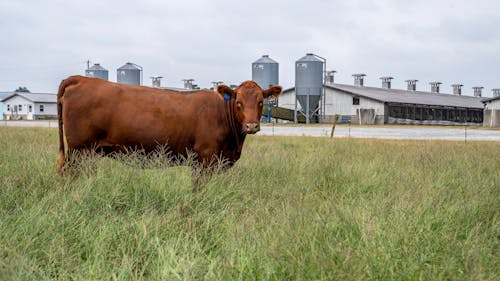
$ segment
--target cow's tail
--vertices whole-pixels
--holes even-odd
[[[56,166],[57,171],[61,174],[63,173],[63,169],[66,161],[65,150],[64,140],[63,123],[63,112],[62,114],[63,106],[63,98],[66,88],[71,85],[78,83],[78,77],[72,76],[62,81],[59,87],[57,98],[57,111],[58,121],[59,143],[59,150],[57,155]]]

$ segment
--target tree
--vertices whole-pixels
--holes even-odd
[[[14,91],[17,92],[23,92],[30,93],[29,89],[27,87],[21,86],[19,87]]]

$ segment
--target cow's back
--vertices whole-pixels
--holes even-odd
[[[78,77],[79,81],[65,89],[63,103],[63,121],[67,143],[70,148],[81,148],[106,147],[112,150],[119,150],[125,147],[135,147],[151,151],[159,145],[167,145],[173,152],[184,154],[187,149],[193,149],[197,143],[203,143],[203,138],[221,139],[223,133],[220,126],[221,118],[220,105],[221,97],[211,91],[199,91],[186,93],[139,86],[114,83],[103,80],[83,77]]]

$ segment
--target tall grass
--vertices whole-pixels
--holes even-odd
[[[85,158],[77,175],[59,178],[55,170],[57,131],[49,129],[0,128],[0,280],[309,280],[498,280],[500,276],[499,242],[500,232],[500,143],[482,142],[398,141],[318,138],[248,137],[241,160],[227,172],[215,175],[199,193],[191,191],[191,170],[186,167],[164,167],[161,161],[154,160],[153,168],[141,169],[124,161],[95,157]]]

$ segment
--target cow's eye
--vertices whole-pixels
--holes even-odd
[[[237,102],[237,106],[238,108],[242,108],[243,106],[241,102]]]

